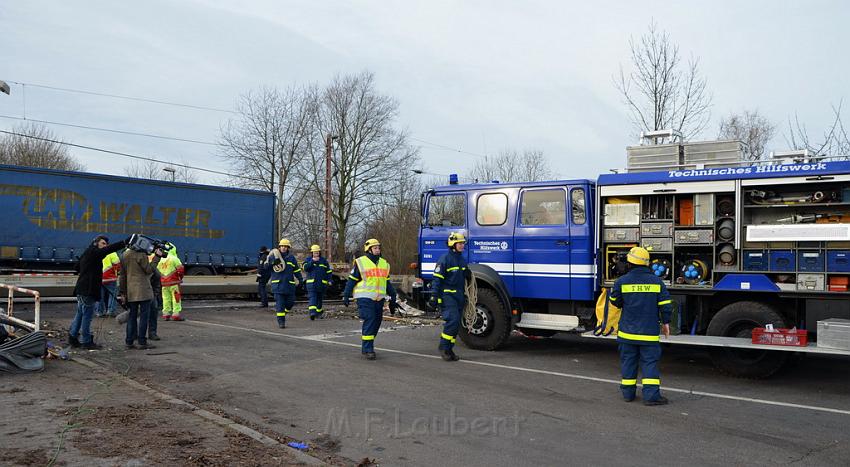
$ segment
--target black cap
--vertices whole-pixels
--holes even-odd
[[[269,251],[267,247],[265,246],[261,246],[259,250],[259,253],[264,253]]]
[[[103,240],[109,243],[109,238],[104,235],[98,235],[92,240],[92,244],[96,244],[101,240]]]

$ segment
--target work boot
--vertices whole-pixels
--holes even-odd
[[[458,358],[451,350],[441,349],[440,352],[441,358],[445,361],[455,361],[459,360],[459,356]]]
[[[316,316],[311,314],[309,317],[310,320],[313,321],[316,319]]]
[[[278,327],[281,329],[285,329],[286,327],[285,323],[278,323]]]
[[[370,360],[376,360],[376,353],[374,352],[364,352],[363,354],[365,359]]]
[[[644,401],[644,405],[649,406],[655,406],[666,405],[669,403],[668,399],[662,396],[659,396],[659,398],[655,400],[650,400]]]
[[[94,342],[91,342],[87,343],[81,344],[80,348],[84,349],[85,350],[100,350],[104,347],[101,346],[103,345],[97,344]]]
[[[159,336],[155,335],[148,337],[148,340],[158,341],[162,339]]]
[[[163,314],[162,317],[163,320],[168,321],[172,318],[171,317],[170,315]]]
[[[68,345],[73,348],[77,348],[81,346],[81,344],[78,339],[78,338],[73,336],[69,336],[68,339]]]

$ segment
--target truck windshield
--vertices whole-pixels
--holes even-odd
[[[465,225],[465,217],[464,213],[465,207],[465,200],[463,194],[451,194],[449,195],[435,195],[431,196],[428,202],[427,225],[433,227],[437,226],[448,227],[461,227]]]

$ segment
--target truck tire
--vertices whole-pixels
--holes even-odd
[[[196,267],[191,267],[187,270],[186,275],[193,276],[199,276],[212,275],[212,271],[208,268],[203,266],[194,266]]]
[[[767,304],[757,302],[745,301],[727,305],[714,315],[707,328],[707,335],[731,337],[751,337],[753,328],[761,327],[770,322],[777,328],[785,328],[785,322],[782,316]],[[712,349],[711,355],[714,364],[721,372],[738,377],[759,379],[770,377],[782,368],[788,358],[788,353],[783,351],[770,351],[727,348]]]
[[[492,351],[503,347],[510,335],[511,329],[511,320],[509,311],[499,296],[492,288],[479,288],[478,293],[477,312],[475,321],[469,330],[461,325],[459,336],[466,346],[472,349]]]

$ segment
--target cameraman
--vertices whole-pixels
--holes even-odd
[[[150,260],[146,251],[140,251],[133,244],[123,253],[120,281],[121,301],[129,306],[129,317],[126,325],[125,348],[129,350],[137,348],[144,349],[155,348],[147,343],[147,335],[151,302],[154,298],[151,282],[151,275],[155,273],[158,263],[167,254],[160,248],[155,248],[153,256]],[[137,339],[140,346],[133,345]]]
[[[81,347],[88,350],[97,350],[102,347],[94,342],[90,329],[95,304],[100,300],[102,281],[102,263],[104,258],[111,253],[116,252],[126,246],[126,241],[121,241],[111,244],[106,236],[98,235],[81,255],[76,266],[78,277],[74,291],[77,298],[77,309],[69,330],[69,346],[74,347]]]

